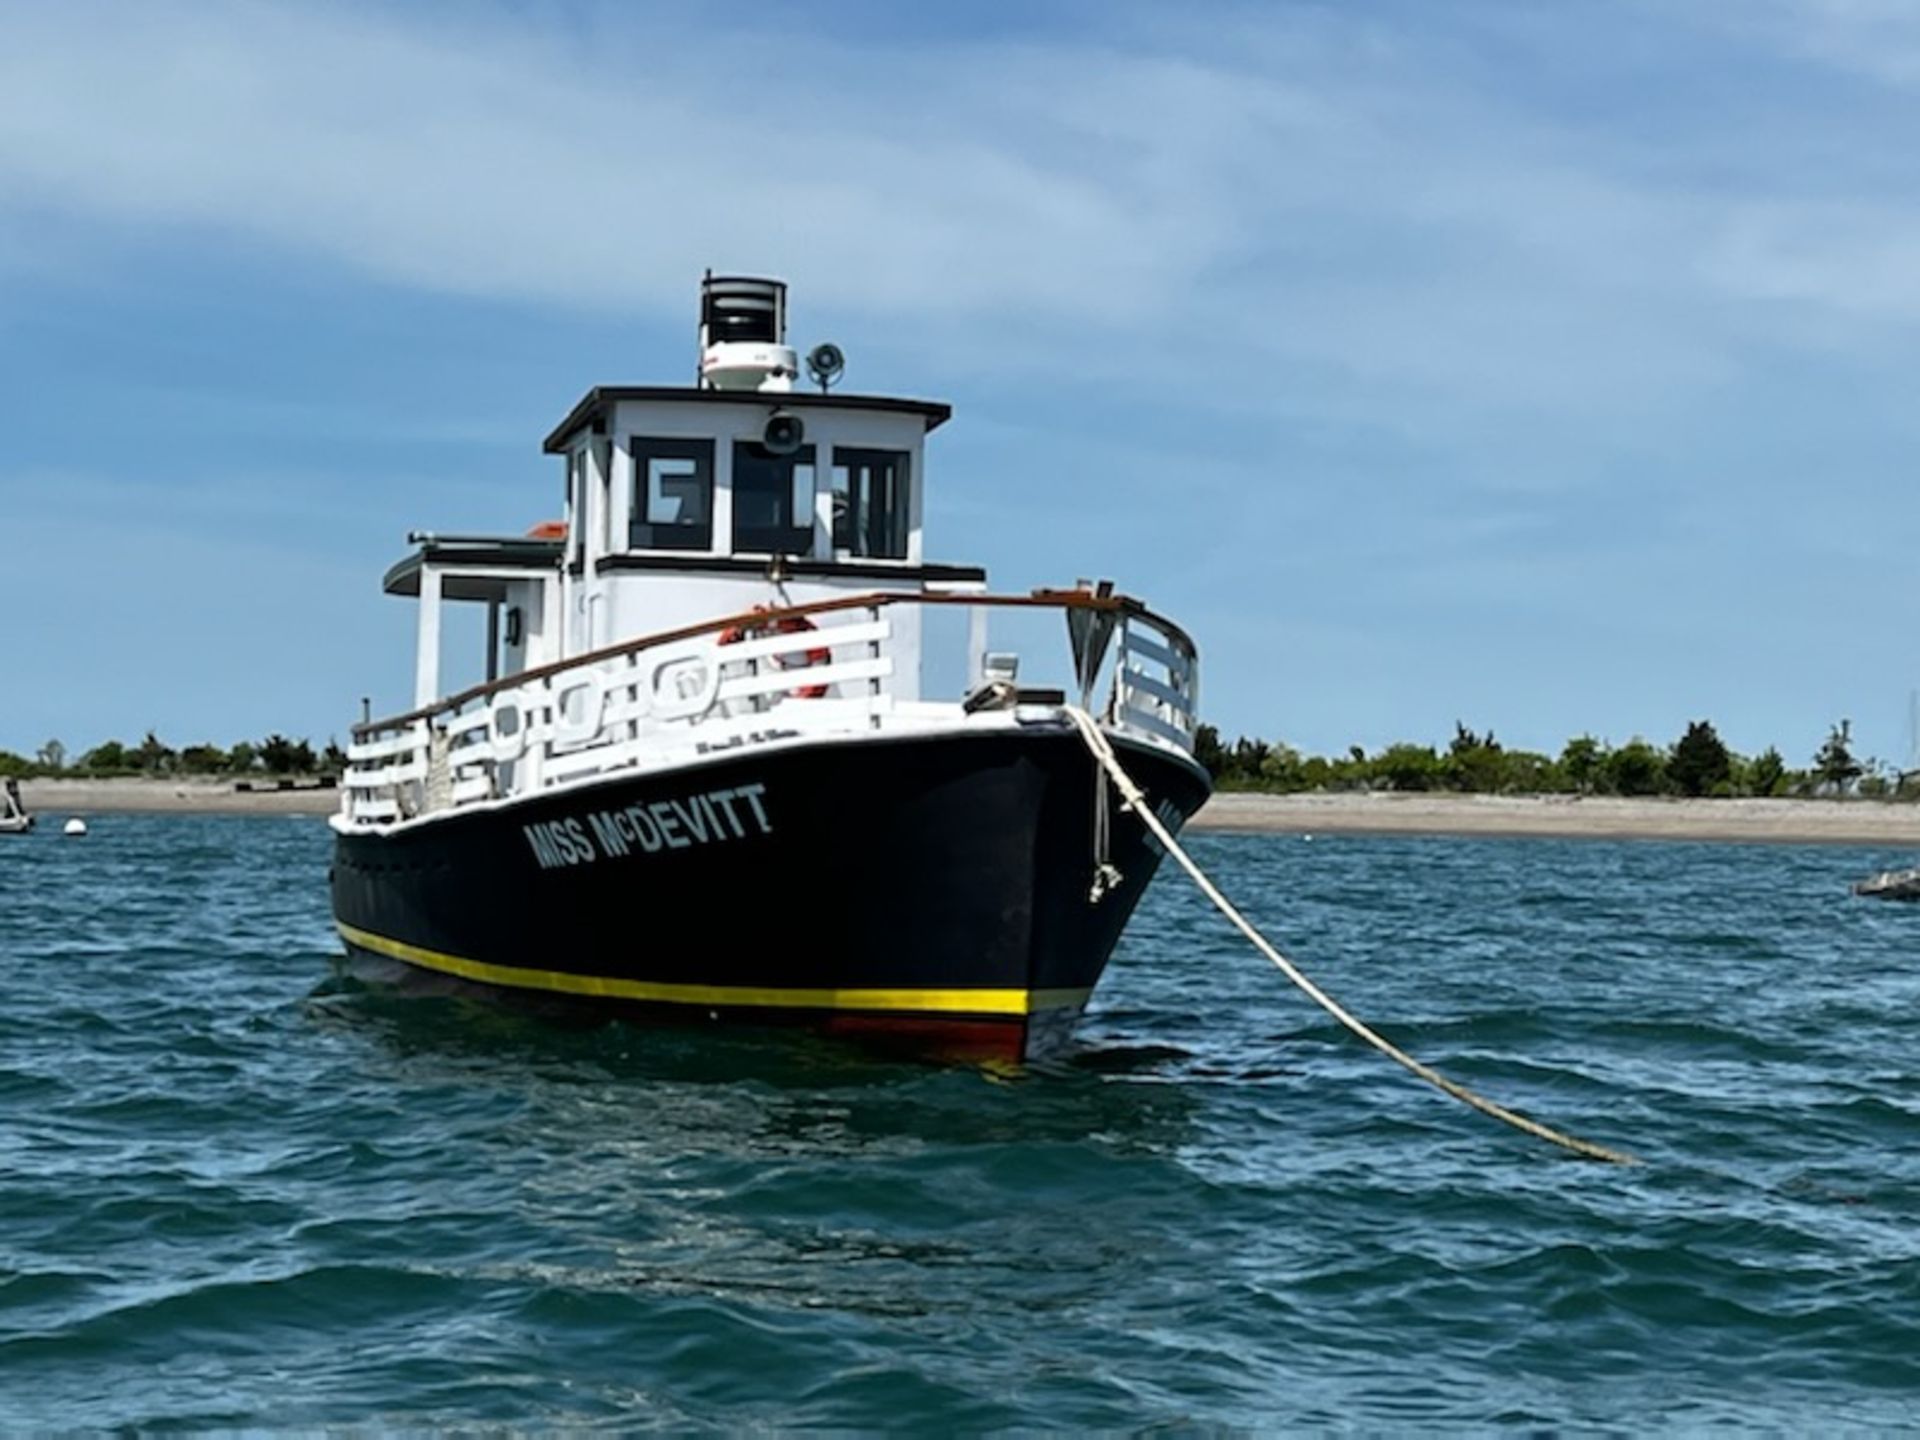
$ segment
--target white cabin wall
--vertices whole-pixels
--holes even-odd
[[[584,575],[576,577],[573,571],[583,552],[588,525],[585,478],[587,436],[580,436],[564,458],[566,503],[565,510],[566,536],[561,565],[560,614],[554,619],[554,628],[561,647],[561,658],[586,651],[586,610],[587,588]]]
[[[584,473],[581,486],[583,494],[582,544],[579,551],[584,555],[586,575],[591,576],[597,563],[608,551],[608,541],[611,531],[611,510],[615,502],[611,492],[607,448],[583,436],[578,448]],[[590,584],[583,587],[579,599],[581,649],[592,650],[611,642],[617,633],[610,625],[605,612],[605,596]]]
[[[506,677],[559,659],[558,638],[552,623],[557,612],[558,578],[545,575],[509,583],[503,605],[503,637],[501,649],[501,676]],[[518,644],[506,644],[504,611],[517,607],[522,615],[521,636]]]
[[[529,669],[553,663],[564,657],[561,633],[561,581],[558,575],[543,577],[536,599],[536,615],[529,615],[526,663]]]
[[[425,706],[438,698],[440,691],[442,596],[441,574],[433,565],[423,565],[420,574],[420,585],[416,614],[416,667],[413,706]]]
[[[924,462],[923,445],[915,446],[909,462],[908,484],[909,492],[908,502],[909,530],[908,557],[911,563],[922,564],[924,555],[924,525],[926,489],[923,472]]]
[[[634,638],[750,611],[755,606],[797,605],[897,587],[851,577],[790,579],[777,587],[762,576],[701,576],[669,571],[654,574],[626,572],[604,577],[610,618],[621,637]],[[894,675],[882,685],[882,691],[904,701],[921,699],[921,625],[918,607],[897,605],[881,612],[895,630],[888,649],[895,659]],[[866,618],[862,612],[851,615],[822,617],[823,628],[842,618]]]
[[[502,600],[500,674],[504,678],[528,668],[527,656],[533,631],[534,596],[537,592],[537,581],[509,583]],[[510,640],[510,614],[516,608],[521,613],[521,632],[517,642]]]
[[[749,610],[755,605],[796,604],[877,590],[918,589],[918,582],[904,575],[898,583],[870,577],[805,577],[775,587],[761,575],[700,576],[683,571],[594,573],[599,536],[611,537],[607,553],[622,553],[636,505],[642,503],[629,443],[631,437],[713,441],[712,546],[706,551],[673,551],[680,558],[730,555],[732,534],[732,450],[737,441],[759,441],[768,418],[781,407],[777,396],[754,395],[732,405],[711,402],[625,401],[615,405],[608,425],[610,448],[605,520],[591,500],[587,520],[594,541],[573,608],[592,616],[591,639],[569,653]],[[902,451],[909,455],[909,558],[900,566],[909,572],[922,555],[925,420],[918,414],[851,410],[799,411],[816,458],[815,559],[831,560],[831,465],[834,446]],[[898,668],[886,691],[903,700],[920,698],[920,621],[918,609],[901,606],[889,612]],[[589,496],[603,493],[590,483]]]

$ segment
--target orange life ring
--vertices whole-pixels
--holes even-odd
[[[720,633],[717,644],[726,645],[737,643],[751,635],[767,633],[794,634],[815,632],[817,627],[804,615],[787,615],[766,622],[729,627]],[[831,649],[822,645],[806,649],[804,661],[794,661],[789,653],[772,657],[775,664],[783,669],[798,669],[831,664]],[[830,687],[824,684],[798,686],[786,693],[794,699],[814,699],[826,697]],[[754,606],[755,611],[766,611],[767,605]]]

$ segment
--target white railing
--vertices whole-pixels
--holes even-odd
[[[1117,725],[1143,730],[1192,751],[1198,724],[1198,666],[1194,648],[1181,631],[1149,612],[1139,611],[1122,617],[1109,716]]]
[[[1192,751],[1197,699],[1197,662],[1192,644],[1178,628],[1125,597],[1059,590],[1027,596],[876,594],[742,615],[630,642],[480,686],[423,709],[356,727],[343,782],[343,813],[349,823],[377,825],[567,784],[592,775],[692,759],[780,733],[850,732],[880,728],[894,715],[891,608],[902,604],[1041,607],[1111,611],[1119,622],[1106,724]]]

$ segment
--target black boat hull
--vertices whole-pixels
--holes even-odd
[[[517,802],[464,810],[383,833],[339,834],[332,876],[334,915],[356,971],[435,988],[482,988],[548,1008],[651,1021],[796,1024],[929,1052],[1031,1058],[1067,1040],[1160,856],[1138,818],[1111,803],[1109,855],[1119,879],[1095,901],[1095,763],[1073,731],[1038,727],[988,735],[842,741],[748,752],[666,772],[624,775]],[[1209,786],[1199,767],[1149,746],[1115,745],[1163,818],[1177,826],[1204,802]]]

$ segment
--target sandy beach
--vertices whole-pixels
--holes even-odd
[[[1191,823],[1193,829],[1272,833],[1488,835],[1659,839],[1920,846],[1920,805],[1859,800],[1713,799],[1463,795],[1398,793],[1282,795],[1227,793],[1215,796]]]
[[[155,779],[121,778],[117,779],[29,779],[20,781],[22,803],[45,826],[59,824],[69,817],[119,813],[171,813],[327,815],[338,809],[341,797],[337,789],[298,788],[290,790],[259,788],[244,792],[236,790],[234,781],[193,778]],[[254,781],[256,787],[272,787],[273,780]]]
[[[1267,833],[1489,835],[1667,839],[1920,846],[1920,804],[1867,801],[1510,796],[1375,793],[1282,795],[1227,793],[1216,796],[1191,823],[1191,829]],[[70,817],[117,813],[166,813],[327,815],[339,807],[338,791],[314,789],[236,791],[232,782],[204,780],[23,780],[22,799],[46,826]]]

